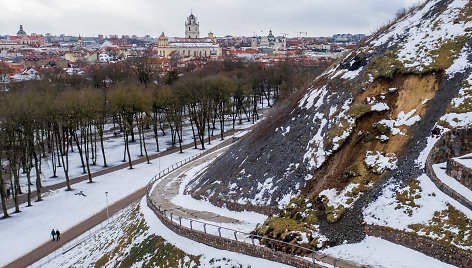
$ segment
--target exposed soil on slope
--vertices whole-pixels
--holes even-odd
[[[427,138],[430,134],[439,118],[445,113],[447,106],[450,102],[457,94],[462,85],[462,81],[469,75],[465,73],[460,73],[449,79],[442,79],[439,85],[435,95],[429,102],[426,110],[420,122],[409,130],[407,134],[410,137],[403,147],[402,153],[398,160],[398,164],[399,168],[382,176],[377,184],[358,199],[350,209],[335,223],[329,223],[325,221],[320,221],[320,230],[334,243],[339,244],[345,241],[352,243],[361,241],[365,236],[362,224],[363,220],[362,212],[364,207],[373,201],[377,199],[388,183],[392,180],[406,184],[409,179],[420,176],[424,171],[416,166],[415,161],[421,152],[426,146]],[[470,55],[468,60],[472,60],[472,55]]]

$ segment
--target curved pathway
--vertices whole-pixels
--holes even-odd
[[[26,267],[34,263],[52,253],[56,250],[61,248],[66,243],[71,241],[107,219],[106,208],[93,216],[79,223],[66,231],[61,233],[61,239],[60,243],[49,241],[43,244],[34,250],[29,252],[12,262],[6,265],[5,267]],[[109,206],[109,214],[110,216],[125,208],[134,202],[145,196],[146,191],[146,187],[143,187]],[[119,170],[128,167],[128,163],[125,163],[112,167],[93,173],[93,177],[99,176]],[[178,152],[180,148],[175,148],[155,155],[149,156],[152,159]],[[228,144],[233,140],[229,137],[234,133],[233,129],[229,131],[225,132],[227,140],[221,144],[228,143]],[[53,190],[65,187],[65,184],[57,184],[46,188],[49,190]],[[88,179],[88,175],[85,175],[74,179],[74,184]],[[146,161],[146,157],[142,157],[133,161],[133,165],[147,162]],[[193,143],[186,145],[182,148],[188,148],[193,147]],[[211,140],[219,139],[219,136],[213,136]],[[26,193],[21,196],[26,199]],[[205,154],[200,157],[204,157],[207,155]]]
[[[238,219],[222,216],[212,212],[201,210],[194,210],[175,205],[172,203],[171,199],[179,194],[179,189],[186,172],[195,167],[210,161],[216,157],[217,155],[226,151],[230,146],[231,140],[228,140],[219,145],[224,147],[208,154],[166,175],[156,182],[150,192],[148,202],[150,202],[161,211],[168,215],[170,213],[177,218],[182,217],[188,219],[193,219],[197,221],[202,221],[214,224],[214,226],[221,226],[221,224],[230,223],[241,223]],[[327,264],[335,266],[333,267],[350,268],[357,267],[357,264],[328,256],[315,253],[316,258]],[[183,227],[167,218],[167,223],[174,224],[180,228]],[[198,242],[202,242],[192,238],[192,236],[187,236],[183,236]],[[312,264],[313,267],[322,267],[322,265],[317,263],[318,264]],[[218,248],[220,248],[209,243],[203,243]],[[208,241],[213,241],[214,239],[209,238]],[[261,246],[259,248],[265,248],[267,247]],[[163,220],[156,214],[161,221]],[[227,251],[232,249],[226,248]],[[208,236],[212,236],[209,232]],[[204,235],[207,235],[206,230]],[[248,244],[248,246],[254,246],[249,244]],[[153,210],[155,214],[157,212]],[[235,251],[241,253],[241,251]],[[268,259],[275,261],[269,258]]]
[[[171,203],[171,199],[179,193],[180,184],[185,176],[185,173],[190,169],[209,161],[217,155],[227,150],[231,146],[227,146],[198,159],[183,167],[176,170],[157,182],[151,194],[153,204],[161,209],[180,217],[205,220],[217,223],[236,223],[240,220],[219,215],[215,213],[206,211],[199,211],[177,206]],[[232,140],[228,140],[221,144],[223,146],[230,143]]]

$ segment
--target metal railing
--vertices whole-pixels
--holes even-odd
[[[161,206],[156,206],[150,197],[155,182],[164,177],[178,168],[200,157],[205,154],[208,154],[221,148],[228,145],[223,143],[206,151],[183,160],[168,168],[153,177],[146,187],[146,197],[148,206],[151,205],[154,213],[158,212],[172,223],[181,227],[187,228],[191,231],[201,231],[209,235],[214,235],[220,237],[247,244],[248,246],[263,247],[259,241],[268,242],[270,250],[277,250],[277,246],[285,246],[290,249],[290,254],[293,258],[297,249],[303,252],[309,252],[304,256],[300,256],[303,257],[309,256],[314,265],[317,262],[324,262],[323,259],[330,256],[321,254],[312,249],[280,240],[261,236],[244,232],[221,226],[196,219],[192,219],[175,215],[167,209],[161,209]],[[333,265],[335,268],[337,263],[342,261],[333,257]],[[234,138],[231,142],[233,142],[238,139]],[[206,227],[214,228],[212,230]],[[195,225],[196,223],[200,225]]]
[[[287,246],[290,250],[290,255],[294,257],[296,249],[299,249],[303,251],[309,252],[308,256],[310,256],[313,262],[320,261],[316,258],[317,252],[309,248],[279,240],[248,233],[217,225],[196,219],[192,219],[180,216],[174,216],[174,214],[165,209],[163,211],[160,206],[156,206],[151,200],[151,205],[165,217],[169,219],[174,224],[178,224],[179,226],[189,228],[190,230],[201,231],[210,235],[215,235],[221,238],[225,238],[239,242],[243,242],[255,246],[262,246],[259,241],[267,241],[270,249],[276,250],[277,246]],[[209,227],[214,228],[213,232]]]

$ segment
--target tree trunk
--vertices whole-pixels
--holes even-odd
[[[85,155],[86,165],[89,182],[89,183],[93,183],[90,169],[89,158],[89,151],[88,138],[89,134],[88,131],[88,127],[85,127],[84,143],[85,147]]]
[[[62,136],[63,141],[67,141],[67,143],[60,142],[59,148],[61,157],[61,160],[63,164],[63,169],[66,181],[66,191],[68,191],[72,190],[71,188],[69,174],[69,161],[68,157],[69,143],[69,139],[67,138],[66,131],[63,130],[58,132],[61,132],[57,134],[59,136],[57,137]]]
[[[5,183],[3,175],[3,171],[1,167],[0,168],[0,194],[2,206],[3,216],[3,218],[8,218],[9,216],[7,207],[6,202],[6,196]],[[1,150],[0,152],[0,164],[2,159]]]
[[[15,207],[15,213],[17,213],[21,212],[20,210],[18,197],[19,193],[19,173],[17,173],[16,164],[16,162],[14,163],[9,162],[11,167],[10,170],[10,181],[13,199],[14,199]],[[14,178],[14,182],[12,182],[12,175]],[[12,164],[13,164],[14,167],[12,167]]]
[[[156,121],[153,125],[154,137],[155,137],[156,145],[156,152],[159,152],[159,147],[158,134],[157,123]]]
[[[144,128],[144,123],[141,130],[143,136],[142,139],[144,149],[146,158],[148,164],[150,164],[150,162],[147,150],[145,141]]]
[[[37,202],[42,201],[41,192],[41,187],[40,167],[39,169],[40,164],[40,160],[39,160],[35,150],[33,150],[33,155],[35,163],[36,181],[37,200]]]
[[[142,122],[142,117],[141,119],[137,119],[138,123],[137,121],[138,132],[140,147],[140,157],[144,156],[143,155],[143,145],[142,136],[144,136],[144,132],[141,126]]]
[[[129,136],[127,132],[126,133],[126,140],[125,145],[127,152],[129,164],[129,169],[133,169],[132,162],[130,154],[129,145]]]
[[[190,117],[190,121],[193,135],[194,144],[194,148],[197,149],[197,140],[194,127],[193,122],[193,121]]]
[[[73,133],[75,134],[73,135],[76,142],[76,146],[77,146],[81,161],[83,171],[82,174],[86,174],[85,163],[83,156],[82,143],[82,137],[79,140],[77,133]],[[83,133],[81,133],[81,137],[82,135],[83,137]]]
[[[104,163],[104,167],[107,167],[107,165],[105,151],[103,137],[103,131],[102,127],[99,131],[100,142],[101,146],[102,155]]]

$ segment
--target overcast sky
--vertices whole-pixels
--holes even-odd
[[[266,34],[271,28],[275,35],[287,34],[291,36],[297,36],[299,32],[308,32],[308,36],[329,36],[336,33],[370,33],[377,27],[393,17],[397,10],[408,7],[421,0],[127,0],[2,0],[0,11],[0,34],[14,35],[18,30],[19,25],[23,23],[25,32],[43,34],[48,33],[57,34],[95,36],[99,34],[110,35],[110,34],[143,36],[147,34],[157,38],[163,30],[168,36],[183,36],[186,17],[193,11],[200,23],[200,33],[205,36],[211,29],[216,36],[233,35],[241,35]]]

